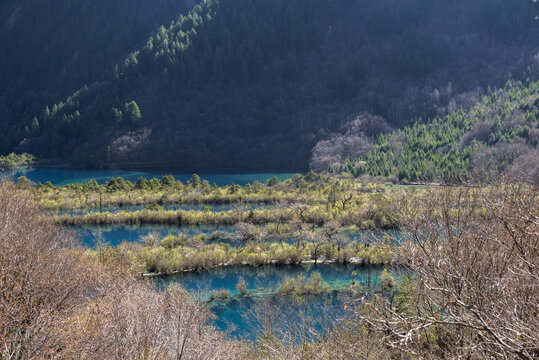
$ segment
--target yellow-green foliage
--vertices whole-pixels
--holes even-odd
[[[73,215],[65,214],[52,217],[56,223],[63,225],[90,224],[139,224],[143,223],[164,224],[184,224],[189,225],[218,224],[231,225],[243,222],[254,224],[266,224],[265,232],[270,238],[282,238],[291,233],[292,229],[290,223],[295,221],[312,224],[321,225],[334,221],[343,226],[353,226],[365,228],[389,228],[394,225],[388,215],[389,203],[393,200],[383,195],[379,197],[370,197],[358,196],[358,202],[347,205],[346,209],[324,205],[304,205],[301,213],[292,205],[282,208],[278,208],[247,210],[238,209],[220,212],[185,210],[160,210],[154,211],[148,210],[109,212],[93,212],[82,215]]]
[[[167,249],[170,249],[181,245],[186,243],[188,239],[186,235],[184,234],[177,235],[179,236],[169,235],[165,236],[161,241],[161,246],[162,246]]]
[[[11,153],[11,154],[4,156],[0,156],[0,168],[7,168],[9,169],[21,166],[28,165],[35,161],[35,157],[31,155],[26,153],[20,154]]]
[[[228,300],[229,296],[229,291],[227,290],[215,290],[210,293],[210,301],[221,301]]]
[[[168,236],[161,240],[160,245],[147,246],[140,244],[121,244],[122,251],[126,253],[135,268],[142,265],[147,273],[171,273],[181,271],[199,270],[231,265],[243,265],[258,266],[268,264],[300,264],[315,260],[315,249],[318,249],[318,261],[349,262],[353,259],[365,264],[390,264],[395,260],[393,245],[383,244],[372,244],[368,249],[356,244],[349,245],[338,252],[336,245],[308,243],[300,250],[293,244],[275,242],[249,243],[242,247],[234,247],[226,243],[212,244],[203,244],[199,242],[193,247],[193,239],[188,239],[186,243],[174,246],[176,242],[175,237]]]
[[[36,186],[35,191],[44,209],[63,209],[96,208],[100,206],[142,205],[157,204],[161,205],[170,204],[271,204],[279,202],[290,203],[301,202],[309,204],[320,204],[325,205],[327,201],[333,199],[335,205],[342,207],[339,201],[343,194],[353,193],[357,195],[385,192],[386,186],[366,184],[353,180],[339,180],[312,173],[303,176],[297,174],[293,179],[271,186],[257,182],[243,186],[233,185],[220,187],[211,185],[204,181],[198,184],[190,184],[186,185],[168,176],[161,179],[144,180],[140,179],[134,184],[120,178],[110,180],[107,184],[101,185],[92,180],[85,184],[75,184],[58,187],[49,184]],[[371,190],[375,185],[376,191]]]
[[[387,269],[384,269],[381,274],[380,277],[380,283],[383,289],[389,289],[393,288],[397,286],[397,282],[394,276],[390,273],[389,273]]]
[[[247,285],[244,279],[243,278],[239,280],[236,286],[236,288],[240,294],[241,296],[245,296],[247,293],[248,292]]]
[[[321,274],[318,272],[313,272],[308,279],[305,275],[301,275],[295,278],[285,278],[278,288],[278,293],[282,295],[316,295],[320,294],[329,290],[329,285],[323,281]]]

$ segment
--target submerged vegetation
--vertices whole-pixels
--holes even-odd
[[[314,272],[308,277],[304,276],[295,278],[289,278],[285,279],[279,287],[278,292],[283,295],[295,295],[299,296],[304,295],[318,295],[324,292],[329,291],[329,285],[323,281],[321,274],[318,272]]]

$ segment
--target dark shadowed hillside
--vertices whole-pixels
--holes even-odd
[[[35,115],[42,112],[45,105],[54,103],[85,84],[92,83],[109,76],[113,66],[131,52],[143,45],[147,39],[161,25],[176,19],[179,13],[187,11],[194,5],[195,0],[73,0],[66,1],[38,0],[2,0],[0,4],[0,83],[0,152],[4,153],[17,144],[26,136],[25,127],[31,128],[31,121]]]
[[[539,49],[539,32],[534,18],[535,4],[526,0],[488,0],[466,1],[416,0],[412,1],[318,0],[204,0],[191,11],[175,17],[174,23],[164,19],[152,36],[139,41],[152,26],[144,20],[145,30],[129,43],[113,38],[117,31],[112,30],[88,52],[77,55],[83,65],[101,53],[106,60],[97,62],[101,71],[91,66],[75,66],[69,81],[79,82],[80,89],[71,95],[49,102],[50,96],[35,100],[35,106],[25,107],[10,103],[18,96],[4,94],[6,138],[14,140],[1,151],[22,150],[32,152],[42,159],[52,159],[78,166],[171,166],[198,169],[306,169],[312,146],[358,114],[366,112],[384,118],[390,127],[399,128],[415,117],[442,116],[460,106],[469,107],[473,102],[473,95],[490,86],[502,86],[508,78],[519,77],[532,64]],[[179,9],[183,5],[163,0],[152,11],[157,13],[160,6]],[[70,86],[51,86],[56,94],[63,91],[68,95]],[[55,78],[54,71],[44,68],[44,79]],[[1,60],[16,63],[16,58],[10,55]],[[12,7],[5,14],[18,15]],[[54,38],[46,37],[42,42],[54,42]],[[117,52],[126,51],[119,62]],[[103,22],[97,11],[96,23]],[[53,30],[44,28],[44,35]]]

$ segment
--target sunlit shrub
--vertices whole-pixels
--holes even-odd
[[[388,272],[387,268],[382,271],[382,272],[380,276],[380,284],[383,289],[387,290],[396,287],[397,283],[397,281],[393,275]]]
[[[242,277],[238,282],[236,286],[236,288],[239,292],[241,296],[245,296],[246,295],[248,290],[247,289],[247,285],[244,279]]]
[[[177,236],[172,235],[168,235],[161,239],[160,244],[160,245],[167,249],[171,249],[184,244],[188,241],[187,235],[183,234],[178,234]]]
[[[302,293],[306,294],[307,295],[312,295],[319,294],[327,290],[328,286],[323,280],[322,276],[319,271],[314,271],[310,276],[305,284],[303,290],[302,288]]]
[[[282,295],[289,295],[295,292],[296,286],[296,282],[294,278],[285,278],[280,285],[278,289],[278,293]]]
[[[210,297],[210,301],[221,301],[228,300],[229,298],[229,291],[227,290],[215,290],[211,292]]]

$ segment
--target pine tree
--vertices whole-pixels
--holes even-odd
[[[122,111],[114,107],[111,110],[114,121],[118,124],[122,123],[123,115]]]
[[[142,120],[142,115],[138,106],[134,100],[130,102],[125,104],[125,112],[130,124],[134,126],[136,126],[140,124]]]
[[[32,135],[34,135],[38,133],[40,128],[40,126],[37,118],[35,116],[31,124],[30,130]]]

